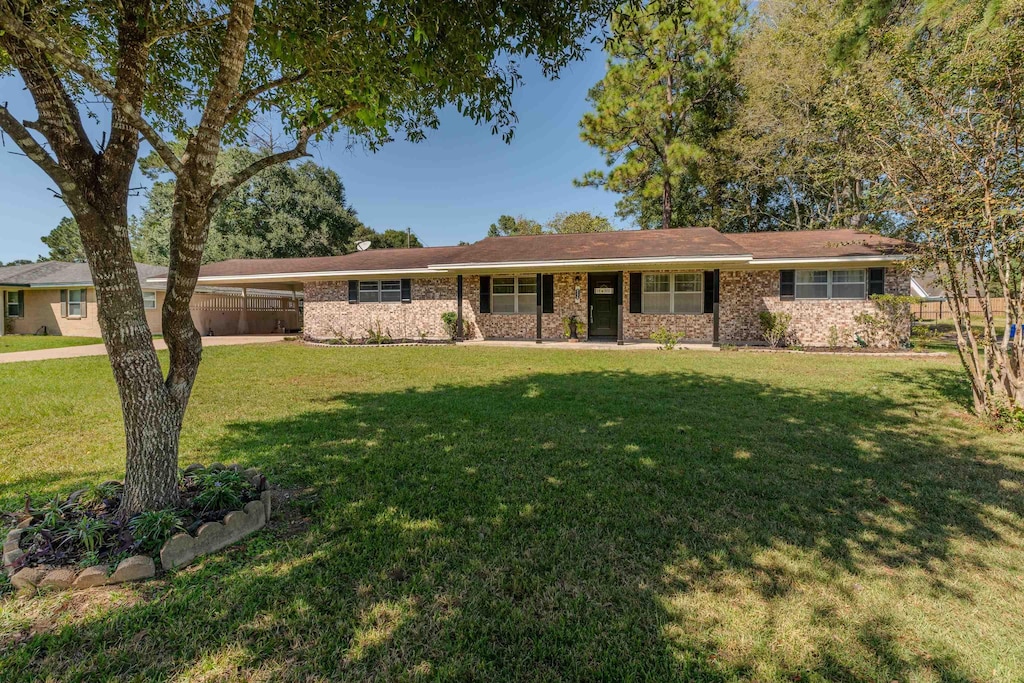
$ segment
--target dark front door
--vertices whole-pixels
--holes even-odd
[[[603,337],[616,338],[618,330],[618,273],[591,273],[588,278],[589,282],[588,288],[590,312],[590,324],[588,332],[588,338]]]

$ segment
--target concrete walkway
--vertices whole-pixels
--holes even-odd
[[[34,361],[106,355],[106,347],[102,344],[78,346],[5,353],[0,353],[0,364],[8,363]],[[203,347],[225,346],[279,342],[284,340],[284,336],[276,335],[246,335],[238,336],[203,337]],[[166,350],[166,344],[162,339],[158,339],[153,342],[158,351]]]
[[[539,344],[534,341],[520,340],[472,340],[459,342],[459,346],[476,347],[507,347],[579,350],[604,350],[631,351],[658,350],[660,345],[653,342],[624,342],[621,346],[614,341],[583,341],[579,342],[557,341],[544,341]],[[717,351],[720,349],[709,343],[678,343],[674,350],[688,350]]]

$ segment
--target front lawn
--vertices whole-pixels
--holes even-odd
[[[1024,670],[1024,437],[986,431],[965,412],[966,395],[957,361],[733,352],[612,352],[501,348],[311,348],[282,344],[208,349],[182,437],[182,462],[237,462],[258,467],[290,496],[267,529],[232,549],[146,585],[0,600],[0,678],[4,680],[563,680],[914,680],[1019,680]],[[0,377],[0,506],[6,508],[119,475],[123,466],[118,400],[105,357],[7,366]]]
[[[0,336],[0,353],[4,353],[76,346],[102,344],[103,340],[99,338],[60,336],[11,335]]]

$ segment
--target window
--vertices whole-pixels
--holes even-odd
[[[7,299],[7,316],[13,318],[21,316],[21,306],[23,293],[19,291],[10,291],[6,293]]]
[[[832,272],[832,285],[831,298],[836,299],[864,299],[866,294],[866,272],[863,270],[837,270]]]
[[[492,312],[510,314],[516,313],[525,314],[537,313],[537,294],[536,277],[532,276],[521,277],[505,276],[505,277],[492,277]]]
[[[862,269],[854,270],[804,270],[796,272],[795,299],[865,299],[867,288],[866,271]]]
[[[68,317],[82,317],[85,290],[77,289],[72,290],[67,290],[68,294],[67,303],[67,309]]]
[[[680,273],[676,274],[644,274],[643,279],[642,312],[646,314],[698,314],[703,312],[703,273]]]
[[[145,310],[155,310],[156,308],[157,299],[156,292],[152,291],[143,291],[144,306]]]
[[[373,281],[359,281],[359,302],[363,303],[390,302],[401,302],[401,280],[375,280]]]

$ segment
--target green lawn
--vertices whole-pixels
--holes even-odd
[[[102,344],[103,340],[99,338],[60,336],[10,335],[0,336],[0,353],[38,350],[74,346]]]
[[[561,351],[505,348],[316,348],[276,345],[208,349],[182,437],[183,460],[260,466],[290,496],[268,528],[233,549],[140,587],[0,599],[0,680],[32,680],[585,680],[1017,681],[1024,670],[1024,437],[987,431],[966,414],[967,395],[955,360],[742,353]],[[104,357],[7,366],[0,375],[0,506],[19,507],[26,492],[38,498],[118,475],[122,462],[118,401]]]

